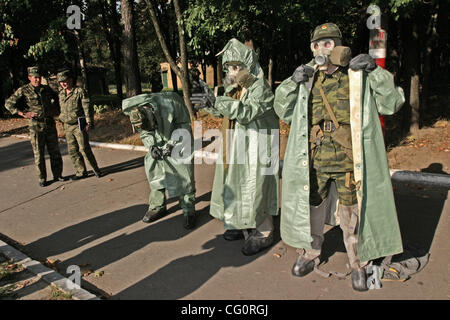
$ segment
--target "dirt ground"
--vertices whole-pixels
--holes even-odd
[[[421,128],[415,136],[409,136],[402,140],[398,145],[391,147],[388,151],[388,160],[390,169],[399,169],[437,173],[449,173],[450,163],[450,128],[448,120],[438,120],[432,126]],[[142,145],[139,134],[133,132],[129,119],[119,110],[111,110],[103,113],[95,115],[95,129],[89,132],[91,141],[138,145]],[[6,119],[0,119],[0,134],[28,134],[27,126],[28,120],[14,117]],[[205,114],[200,114],[198,119],[202,121],[203,131],[212,128],[220,128],[221,120],[217,119]],[[280,131],[281,135],[281,148],[282,154],[284,149],[283,144],[287,141],[286,136],[289,130],[285,124],[281,123]],[[57,122],[58,134],[60,137],[64,137],[64,131],[61,124]]]
[[[73,298],[68,294],[64,293],[55,287],[45,283],[40,277],[33,274],[22,266],[22,265],[8,259],[2,254],[0,254],[0,300],[70,300]]]

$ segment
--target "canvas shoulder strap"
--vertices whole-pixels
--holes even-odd
[[[339,127],[339,124],[335,115],[327,99],[321,84],[319,84],[319,90],[327,110],[330,115],[332,120],[334,124],[336,129],[340,128]]]

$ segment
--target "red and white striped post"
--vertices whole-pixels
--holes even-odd
[[[376,28],[370,30],[369,54],[375,61],[377,65],[384,69],[386,68],[386,56],[387,38],[387,34],[385,30],[380,27]],[[384,117],[380,115],[379,117],[382,129],[383,137],[385,134],[385,121]]]

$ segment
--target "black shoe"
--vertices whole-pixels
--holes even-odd
[[[368,290],[367,284],[366,273],[364,268],[360,268],[358,269],[352,269],[351,275],[352,285],[353,289],[357,291],[363,292]]]
[[[44,187],[48,185],[48,183],[44,180],[45,181],[40,181],[39,184],[40,187]]]
[[[305,276],[314,270],[315,265],[315,261],[313,260],[307,259],[302,255],[300,255],[297,260],[292,269],[292,274],[295,276],[301,277]]]
[[[159,219],[163,217],[166,213],[167,212],[165,208],[161,210],[148,210],[146,214],[144,216],[142,220],[142,221],[146,223],[150,223]]]
[[[58,177],[56,177],[52,180],[55,182],[59,182],[57,181],[62,182],[67,181],[67,178],[60,176]]]
[[[94,170],[94,173],[97,178],[99,178],[103,176],[104,176],[103,172],[99,170]]]
[[[232,241],[244,239],[244,235],[242,230],[233,230],[229,229],[231,230],[226,230],[223,235],[223,238],[228,241]]]
[[[188,230],[194,228],[195,226],[196,219],[196,215],[194,214],[186,214],[188,215],[184,215],[183,227]]]
[[[75,180],[74,181],[83,179],[87,177],[87,174],[83,174],[82,176],[75,175],[71,177],[71,180]]]
[[[257,232],[255,229],[255,232],[246,240],[242,249],[241,250],[242,253],[247,256],[253,255],[258,253],[269,247],[273,242],[273,231],[269,236],[265,237],[258,237],[256,236]]]

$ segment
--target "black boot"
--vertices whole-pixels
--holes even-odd
[[[256,230],[254,230],[254,231],[250,237],[246,240],[242,249],[242,253],[247,256],[253,255],[269,247],[273,242],[273,232],[271,232],[269,236],[265,237],[261,237],[257,235],[260,233]]]
[[[164,207],[163,209],[157,210],[148,210],[144,216],[142,220],[142,221],[146,223],[150,223],[159,219],[163,217],[166,213],[166,209]]]
[[[46,180],[40,180],[39,185],[40,187],[44,187],[48,185],[48,184]]]
[[[352,282],[352,286],[354,290],[362,292],[368,290],[367,284],[366,273],[364,268],[360,268],[358,269],[352,269],[351,276]]]
[[[62,176],[57,176],[59,177],[54,177],[53,181],[55,182],[59,182],[57,181],[62,182],[67,181],[67,178],[66,178]]]
[[[315,261],[314,260],[306,259],[304,255],[300,255],[297,260],[292,269],[292,274],[295,276],[301,277],[305,276],[314,270],[315,265]]]
[[[195,227],[196,217],[195,213],[193,214],[185,214],[184,216],[183,227],[188,230],[193,228]]]
[[[242,231],[243,230],[229,229],[231,230],[226,230],[223,235],[223,238],[228,241],[233,241],[237,240],[244,239],[244,235]]]

